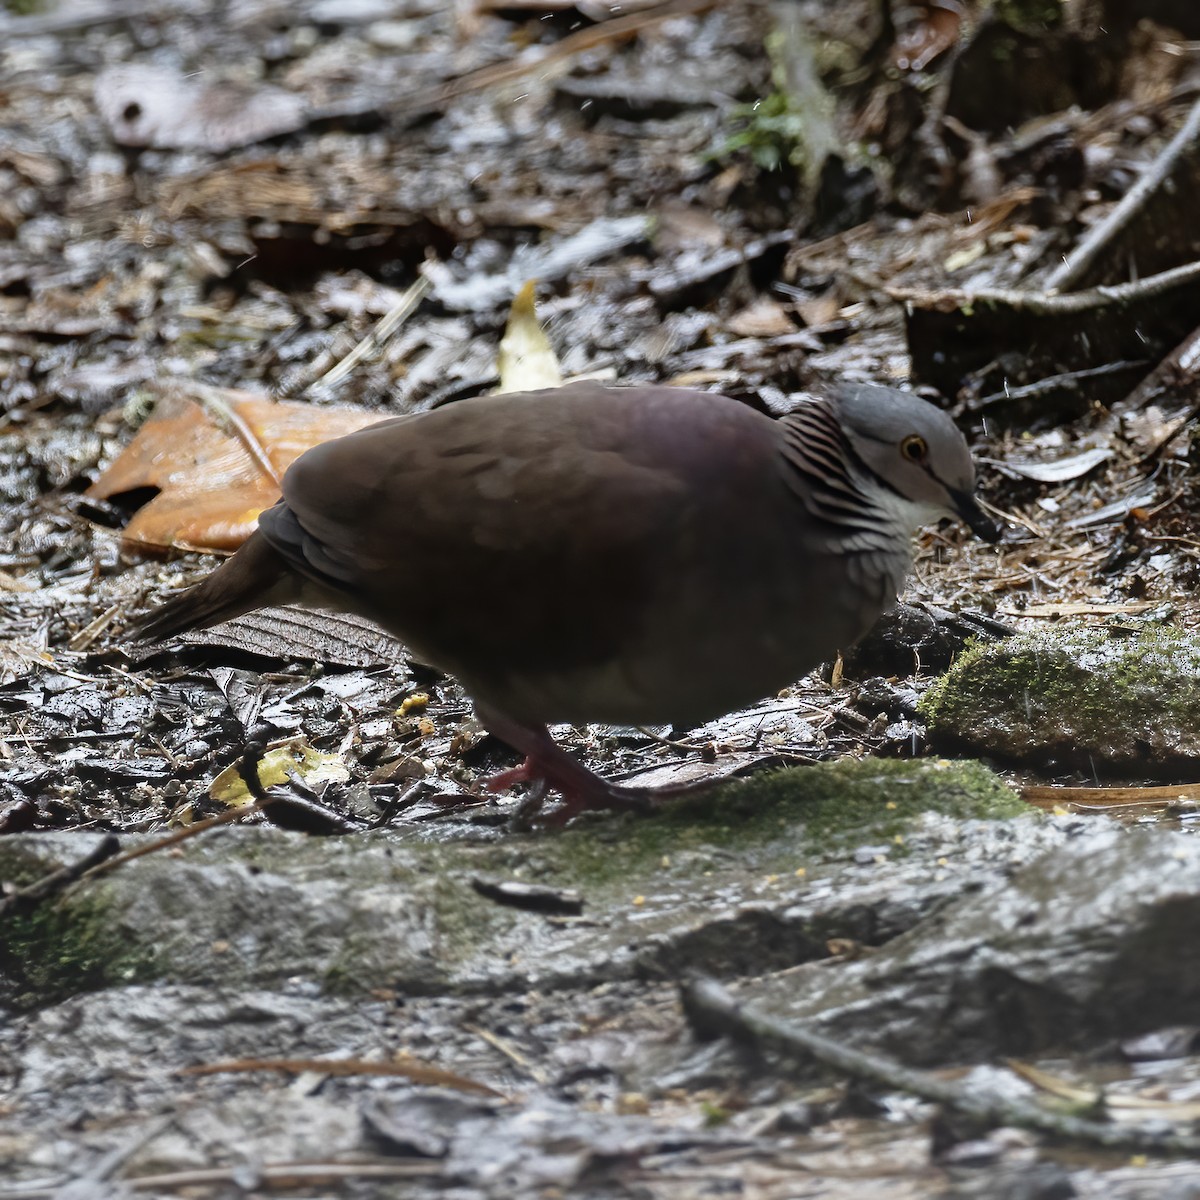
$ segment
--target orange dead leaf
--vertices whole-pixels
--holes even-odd
[[[133,516],[123,535],[126,546],[146,550],[178,546],[234,550],[254,531],[259,513],[276,502],[280,496],[278,482],[293,461],[312,446],[385,419],[382,414],[347,408],[317,408],[308,404],[277,402],[251,392],[197,387],[201,402],[177,394],[163,398],[127,448],[88,490],[88,495],[103,499],[149,487],[159,492]]]

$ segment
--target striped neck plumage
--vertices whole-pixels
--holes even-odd
[[[811,398],[781,419],[788,484],[812,517],[829,528],[842,550],[893,550],[900,538],[907,549],[907,539],[921,520],[914,520],[911,503],[880,479],[855,453],[839,421],[836,405],[827,399]]]

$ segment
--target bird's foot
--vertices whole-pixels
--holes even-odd
[[[555,824],[565,823],[582,812],[592,810],[649,811],[657,795],[656,790],[624,787],[607,782],[555,746],[555,755],[529,754],[523,764],[488,778],[483,784],[489,792],[502,792],[519,783],[531,783],[534,787],[522,800],[513,821],[519,825],[526,825],[539,814],[551,789],[559,793],[562,801],[553,818]]]
[[[528,756],[520,766],[508,769],[487,777],[482,784],[486,791],[494,793],[502,793],[519,784],[534,782],[536,778],[531,764],[531,760]]]
[[[648,812],[662,802],[696,794],[714,786],[716,780],[703,780],[652,788],[619,785],[603,779],[557,745],[544,726],[526,726],[487,709],[477,710],[484,725],[497,737],[527,755],[520,766],[501,772],[487,780],[484,785],[491,792],[502,792],[519,783],[532,783],[535,788],[523,799],[514,819],[515,824],[525,826],[540,813],[551,788],[560,794],[562,802],[551,818],[555,824],[563,824],[586,810],[607,810]]]

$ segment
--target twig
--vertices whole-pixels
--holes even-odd
[[[628,14],[570,34],[538,56],[487,65],[402,99],[392,110],[400,116],[416,116],[441,109],[451,101],[483,89],[515,81],[554,62],[636,35],[646,29],[673,17],[699,14],[716,5],[716,0],[668,0],[664,4],[649,10]]]
[[[220,389],[193,382],[187,386],[194,399],[220,420],[226,423],[260,472],[278,488],[282,489],[282,478],[258,437],[233,406],[221,393]]]
[[[328,1187],[360,1180],[428,1179],[441,1175],[444,1169],[443,1164],[417,1164],[381,1161],[346,1163],[275,1163],[249,1168],[245,1164],[226,1167],[202,1168],[120,1179],[121,1187],[138,1192],[161,1192],[220,1185],[231,1185],[241,1191],[248,1172],[253,1176],[259,1189],[278,1191]],[[0,1200],[54,1200],[59,1193],[58,1187],[0,1189]]]
[[[71,884],[99,870],[107,862],[111,862],[119,849],[119,840],[114,834],[108,833],[95,848],[76,862],[52,871],[33,883],[11,893],[0,901],[0,917],[21,906],[36,904],[61,891]]]
[[[398,303],[378,321],[369,334],[363,339],[339,362],[303,390],[310,391],[331,388],[342,381],[363,359],[377,352],[415,310],[433,286],[425,276],[419,276],[405,292]]]
[[[551,1079],[549,1074],[524,1054],[511,1040],[480,1026],[468,1024],[462,1027],[464,1031],[474,1035],[495,1049],[540,1085],[549,1086]]]
[[[1058,269],[1051,274],[1045,285],[1048,290],[1067,291],[1080,285],[1092,270],[1097,260],[1143,211],[1184,159],[1194,154],[1200,141],[1200,101],[1196,101],[1183,125],[1159,155],[1153,164],[1105,218],[1095,226]]]
[[[268,725],[260,725],[249,731],[238,765],[238,770],[249,792],[260,806],[267,806],[272,800],[262,785],[259,772],[259,767],[274,729]]]
[[[203,407],[216,424],[225,428],[237,439],[261,474],[277,487],[281,487],[281,476],[257,436],[232,405],[230,396],[238,394],[191,380],[169,380],[151,386],[162,395],[181,395]]]
[[[107,873],[132,860],[168,849],[221,825],[235,823],[244,817],[261,811],[263,804],[256,800],[250,804],[241,806],[228,812],[195,823],[151,843],[129,850],[89,868],[80,876],[80,880],[90,880]],[[272,797],[267,797],[267,804],[271,801]]]
[[[1112,306],[1128,306],[1136,302],[1160,297],[1175,289],[1200,282],[1200,262],[1193,261],[1131,282],[1099,286],[1068,294],[1008,289],[982,289],[967,291],[956,289],[929,290],[902,288],[887,288],[887,296],[901,303],[911,303],[942,312],[954,311],[966,307],[978,308],[987,307],[1006,308],[1014,312],[1047,317],[1086,313]]]
[[[109,1189],[101,1186],[113,1179],[118,1170],[132,1157],[172,1124],[174,1117],[169,1115],[157,1118],[135,1133],[128,1141],[104,1154],[82,1173],[69,1183],[54,1189],[51,1193],[55,1200],[69,1196],[92,1197],[120,1193],[120,1189]],[[6,1191],[0,1193],[4,1198],[27,1193],[11,1193]],[[29,1195],[38,1190],[34,1188]]]
[[[598,218],[583,228],[561,239],[525,248],[513,255],[508,264],[500,273],[459,279],[449,266],[435,259],[427,259],[418,269],[431,281],[436,299],[451,310],[482,312],[515,296],[529,279],[536,278],[544,282],[557,281],[572,271],[608,256],[648,236],[652,226],[651,218],[643,213],[631,216]]]
[[[994,405],[1011,403],[1022,400],[1034,399],[1046,394],[1069,389],[1078,390],[1081,382],[1094,378],[1101,378],[1145,367],[1145,360],[1119,360],[1117,361],[1043,377],[1026,385],[1007,387],[1003,390],[968,400],[965,406],[968,412],[976,413]]]
[[[702,753],[707,747],[712,745],[711,739],[705,742],[694,742],[668,738],[643,725],[634,726],[646,738],[663,746],[691,753]]]
[[[111,605],[85,627],[74,634],[68,643],[68,649],[75,652],[80,652],[87,649],[96,639],[112,622],[113,618],[122,611],[123,605],[117,603]]]
[[[681,986],[681,1002],[691,1026],[702,1035],[724,1035],[760,1048],[773,1047],[786,1053],[814,1059],[844,1075],[900,1091],[953,1110],[989,1127],[1009,1126],[1027,1129],[1057,1138],[1132,1153],[1164,1153],[1195,1156],[1200,1153],[1200,1137],[1159,1127],[1133,1126],[1124,1128],[1051,1111],[1025,1101],[969,1089],[904,1066],[881,1055],[860,1051],[794,1023],[772,1017],[738,1001],[715,980],[700,977]]]
[[[245,744],[239,766],[239,772],[254,799],[251,803],[195,823],[146,845],[129,850],[88,867],[78,877],[80,881],[94,879],[132,860],[170,848],[218,826],[237,822],[262,810],[276,799],[268,794],[262,786],[258,774],[258,764],[266,748],[265,727],[251,732]]]
[[[1161,359],[1153,371],[1146,375],[1124,399],[1123,404],[1131,409],[1138,409],[1167,391],[1186,394],[1190,391],[1190,383],[1195,377],[1200,356],[1200,328],[1192,331],[1171,351]]]

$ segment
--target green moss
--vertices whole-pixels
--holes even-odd
[[[810,41],[802,25],[784,21],[787,28],[776,29],[765,38],[765,49],[772,64],[770,92],[752,103],[735,106],[729,113],[724,138],[708,154],[709,161],[722,162],[739,153],[747,153],[760,171],[773,172],[789,166],[808,188],[815,187],[828,154],[835,149],[844,156],[850,150],[835,133],[835,103],[819,79],[833,65],[834,43]],[[853,54],[844,47],[838,57],[850,63]]]
[[[951,743],[1019,758],[1035,745],[1071,760],[1090,755],[1103,760],[1144,755],[1147,750],[1168,755],[1191,738],[1189,731],[1200,729],[1200,639],[1180,631],[1151,626],[1132,634],[1125,628],[1084,628],[1036,636],[1026,635],[969,647],[945,676],[922,699],[920,710],[933,735]]]
[[[732,1115],[730,1111],[719,1104],[709,1101],[702,1101],[700,1105],[700,1111],[703,1119],[703,1123],[706,1128],[717,1128],[727,1124]]]
[[[784,91],[774,91],[759,101],[735,106],[728,115],[732,126],[722,143],[708,155],[714,161],[725,161],[740,151],[747,151],[756,166],[765,171],[777,171],[786,163],[794,167],[803,166],[806,155],[806,118]]]
[[[991,772],[978,763],[863,759],[769,772],[670,806],[665,812],[603,829],[571,829],[560,835],[553,851],[567,882],[590,886],[618,880],[625,886],[641,872],[667,863],[679,873],[699,875],[718,869],[731,853],[761,871],[794,870],[796,863],[865,843],[901,839],[923,813],[934,811],[962,818],[1001,819],[1030,812],[1026,805]]]
[[[788,889],[803,892],[807,870],[862,845],[903,839],[921,813],[935,811],[966,818],[1007,817],[1026,810],[995,776],[976,764],[865,760],[783,770],[719,788],[650,816],[602,817],[568,829],[430,840],[430,830],[382,831],[365,838],[303,839],[268,829],[242,829],[190,843],[179,860],[153,854],[14,917],[0,927],[0,1002],[29,1006],[133,980],[221,981],[225,987],[310,973],[331,993],[358,995],[375,986],[395,984],[416,995],[446,989],[448,979],[488,980],[528,968],[540,978],[573,978],[606,960],[621,961],[640,937],[675,937],[700,878],[704,893],[731,901],[778,903]],[[570,929],[486,900],[469,886],[475,875],[579,888],[594,926]],[[694,933],[731,962],[744,944],[760,961],[762,945],[806,936],[801,930],[782,934],[779,916],[766,911]],[[0,877],[30,881],[77,854],[76,847],[12,838]]]
[[[825,847],[861,841],[865,832],[888,836],[900,833],[925,812],[933,811],[965,819],[994,819],[1011,817],[1028,811],[1015,794],[990,771],[978,763],[925,760],[914,761],[865,759],[845,760],[817,768],[793,768],[763,776],[746,784],[742,804],[757,810],[767,806],[804,822],[807,841]]]
[[[0,960],[6,967],[0,978],[0,1000],[16,1008],[30,1008],[50,1004],[75,994],[152,978],[157,974],[153,954],[128,937],[102,899],[94,895],[73,897],[69,901],[51,900],[8,914],[0,927]]]

